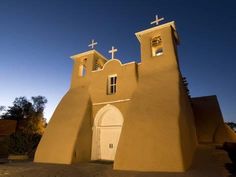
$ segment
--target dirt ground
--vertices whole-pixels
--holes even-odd
[[[11,162],[3,164],[0,164],[0,177],[227,177],[232,177],[236,176],[232,171],[235,167],[232,166],[231,162],[227,156],[226,152],[222,150],[218,150],[211,146],[205,145],[201,145],[197,150],[192,167],[188,171],[184,173],[155,172],[144,172],[122,171],[117,171],[112,169],[112,163],[98,162],[80,163],[69,165],[44,164],[29,162],[31,161],[19,162]]]

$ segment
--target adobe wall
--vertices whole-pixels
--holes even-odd
[[[70,164],[77,161],[86,161],[90,160],[91,154],[91,143],[92,139],[90,116],[91,118],[91,102],[90,97],[88,91],[88,87],[82,87],[78,88],[69,90],[63,98],[57,107],[51,119],[39,144],[35,155],[34,162],[53,163]]]
[[[122,64],[118,60],[114,59],[115,60],[110,60],[105,64],[103,69],[98,71],[93,71],[91,77],[91,83],[89,89],[90,94],[93,106],[93,118],[95,118],[96,113],[104,106],[108,103],[113,105],[117,107],[122,113],[126,112],[128,105],[132,103],[132,95],[137,86],[137,82],[138,78],[137,73],[137,65],[136,63]],[[116,73],[117,77],[117,83],[116,87],[117,91],[116,94],[108,95],[107,94],[107,88],[108,76]],[[113,101],[117,101],[118,102],[113,102]]]
[[[114,163],[114,169],[123,170],[148,171],[159,171],[178,172],[185,171],[191,165],[196,145],[196,135],[192,111],[187,99],[186,94],[183,90],[182,80],[180,72],[178,68],[176,56],[174,50],[173,40],[171,36],[172,32],[170,27],[154,32],[163,37],[164,52],[166,52],[161,56],[150,58],[150,53],[148,54],[150,50],[150,39],[154,34],[152,33],[142,38],[141,47],[142,62],[139,66],[139,82],[132,98],[132,103],[124,116],[129,118],[124,123]]]
[[[195,133],[195,128],[193,122],[187,119],[193,119],[191,112],[186,104],[184,99],[180,99],[179,78],[178,72],[172,71],[168,71],[168,73],[158,73],[158,77],[151,77],[154,79],[141,78],[138,87],[133,96],[131,105],[124,117],[128,117],[124,123],[114,164],[114,169],[125,170],[150,171],[185,171],[191,164],[196,144]],[[154,87],[150,87],[151,82],[156,83]],[[182,104],[184,108],[180,108]],[[169,84],[174,83],[172,86]],[[170,82],[166,82],[167,79]]]
[[[194,112],[196,128],[198,140],[199,143],[222,143],[226,141],[236,141],[236,135],[224,122],[224,121],[220,108],[217,98],[214,94],[213,96],[208,96],[192,98],[192,107]]]

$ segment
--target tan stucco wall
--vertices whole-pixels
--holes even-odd
[[[92,81],[90,87],[90,91],[91,99],[93,103],[93,118],[95,118],[97,112],[103,107],[107,104],[111,104],[117,107],[121,112],[123,114],[125,113],[128,107],[132,102],[132,95],[137,86],[137,64],[133,62],[133,63],[123,65],[119,61],[115,59],[116,60],[110,60],[101,71],[92,72],[92,77],[91,75]],[[116,73],[117,77],[117,93],[112,95],[107,95],[107,86],[108,76]],[[119,101],[121,102],[113,103],[108,103],[106,102],[111,102],[114,101]]]
[[[236,134],[227,124],[223,123],[222,123],[217,127],[216,132],[214,136],[214,142],[216,143],[223,144],[225,142],[236,142]]]
[[[191,108],[187,100],[186,93],[184,94],[181,76],[178,69],[177,60],[172,37],[172,29],[170,26],[157,31],[149,33],[141,37],[141,50],[142,62],[139,66],[139,81],[136,89],[132,97],[132,103],[124,117],[128,117],[124,123],[114,164],[114,169],[125,170],[152,171],[185,171],[191,164],[195,149],[196,143],[196,139],[195,130]],[[164,55],[156,57],[151,57],[150,44],[150,39],[155,35],[162,35],[163,43]]]
[[[88,91],[88,87],[80,88],[69,90],[67,94],[65,95],[56,109],[51,119],[41,140],[37,149],[34,160],[35,162],[54,163],[70,164],[74,161],[79,161],[90,160],[91,146],[91,136],[92,136],[90,127],[91,125],[90,119],[91,111],[91,103]]]
[[[192,105],[195,117],[195,120],[197,135],[199,143],[222,143],[225,141],[236,141],[236,134],[226,125],[225,125],[223,117],[220,108],[217,98],[214,94],[213,96],[208,96],[202,97],[192,98]]]
[[[91,79],[92,81],[90,85],[89,90],[91,97],[91,99],[94,104],[98,103],[105,102],[120,100],[129,99],[131,98],[133,93],[137,86],[137,64],[133,63],[122,65],[119,60],[114,59],[107,62],[104,67],[103,70],[97,71],[91,73]],[[114,74],[118,75],[117,76],[117,90],[116,94],[111,95],[107,95],[107,88],[108,76]]]

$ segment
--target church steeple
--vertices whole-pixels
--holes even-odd
[[[159,59],[164,60],[163,58],[165,58],[165,63],[166,62],[171,59],[171,56],[177,56],[176,53],[176,47],[179,41],[178,36],[176,30],[175,24],[174,22],[170,22],[162,25],[153,27],[146,30],[135,33],[135,34],[138,39],[140,43],[141,53],[141,61],[144,62]],[[151,23],[157,23],[161,20],[160,19],[155,21]]]
[[[98,69],[102,67],[107,60],[104,56],[97,51],[95,50],[91,50],[89,51],[72,56],[71,57],[74,61],[74,65],[72,75],[71,87],[73,88],[78,86],[79,85],[88,85],[90,81],[91,77],[91,72]]]

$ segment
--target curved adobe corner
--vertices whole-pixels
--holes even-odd
[[[91,152],[91,139],[92,135],[90,126],[91,124],[90,120],[91,112],[91,103],[90,98],[87,87],[81,88],[73,89],[69,90],[63,98],[57,107],[39,144],[35,156],[34,161],[37,162],[49,163],[70,164],[79,161],[86,161],[90,160]]]

